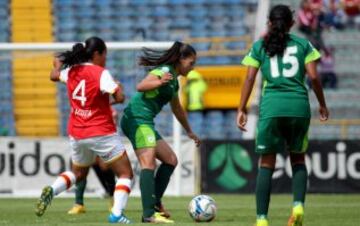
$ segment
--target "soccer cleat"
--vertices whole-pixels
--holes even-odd
[[[84,205],[76,204],[68,211],[68,215],[69,214],[73,215],[82,214],[86,212]]]
[[[109,223],[116,223],[129,224],[133,223],[123,214],[119,215],[121,216],[116,216],[112,213],[111,212],[108,218]]]
[[[41,216],[45,213],[46,208],[50,205],[53,198],[53,191],[52,187],[48,186],[47,186],[43,188],[41,195],[36,205],[35,214],[40,217]]]
[[[255,226],[269,226],[268,220],[266,219],[257,219],[256,222]]]
[[[297,206],[293,207],[292,213],[288,221],[288,226],[302,226],[303,224],[304,213],[304,209],[302,205],[295,205]]]
[[[170,214],[164,207],[161,203],[159,206],[156,206],[155,204],[155,212],[157,212],[161,214],[161,216],[165,217],[166,218],[170,218],[171,215]]]
[[[146,218],[142,217],[142,222],[145,223],[174,223],[174,221],[166,218],[165,217],[160,214],[162,213],[156,212],[155,212],[153,216]]]

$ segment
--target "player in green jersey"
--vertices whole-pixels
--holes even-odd
[[[170,215],[162,206],[161,199],[166,189],[172,174],[177,164],[177,158],[170,146],[166,143],[155,129],[154,118],[161,110],[163,106],[170,102],[172,111],[183,127],[190,138],[194,140],[197,145],[200,145],[200,140],[192,131],[178,97],[179,84],[177,78],[179,76],[185,76],[192,70],[196,60],[196,52],[192,46],[179,42],[175,42],[172,47],[165,51],[158,51],[150,49],[143,49],[143,56],[141,56],[139,64],[143,66],[148,66],[152,68],[148,75],[137,85],[137,93],[133,96],[125,109],[121,122],[121,127],[124,133],[130,140],[135,151],[141,167],[140,182],[140,186],[143,210],[143,214],[142,221],[150,223],[174,223],[169,219]],[[154,171],[156,167],[156,158],[162,162],[154,177]]]
[[[255,42],[248,55],[243,59],[242,64],[248,67],[246,82],[242,91],[240,105],[238,109],[237,122],[239,128],[244,131],[247,120],[246,104],[254,84],[257,72],[260,68],[263,78],[263,85],[256,141],[256,152],[260,154],[260,165],[257,176],[256,193],[257,217],[256,226],[268,226],[267,218],[271,189],[271,180],[276,161],[276,153],[286,150],[290,152],[290,159],[292,167],[293,207],[292,212],[288,222],[288,226],[302,226],[304,211],[304,204],[308,177],[304,159],[307,146],[307,134],[310,122],[310,109],[307,90],[304,84],[305,73],[309,76],[319,103],[320,121],[328,120],[328,112],[322,88],[317,75],[316,62],[320,57],[319,52],[306,40],[289,33],[294,22],[292,13],[288,6],[278,5],[271,8],[268,24],[268,32],[263,39]]]

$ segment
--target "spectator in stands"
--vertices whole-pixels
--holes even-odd
[[[186,100],[186,109],[188,113],[188,117],[191,125],[195,125],[193,127],[195,134],[203,135],[202,129],[203,125],[204,111],[204,94],[207,88],[207,85],[202,76],[198,71],[192,69],[187,76],[187,82],[185,88]]]
[[[299,30],[313,43],[316,48],[321,49],[322,49],[324,45],[323,43],[320,24],[319,19],[320,11],[321,7],[317,4],[311,4],[310,0],[302,0],[298,14],[298,20]],[[313,6],[314,8],[311,7]]]
[[[326,29],[334,29],[332,28],[339,29],[343,29],[344,27],[345,20],[343,11],[339,8],[340,0],[327,0],[323,1],[323,7],[322,12],[319,18],[321,26]]]
[[[348,25],[354,27],[356,27],[360,29],[360,0],[342,0],[341,4],[342,2],[343,9],[345,13],[348,17]]]
[[[348,16],[355,16],[359,15],[360,11],[360,0],[342,0],[342,1],[343,8],[345,12]]]
[[[319,68],[320,73],[321,81],[324,88],[330,88],[335,89],[337,86],[337,77],[335,71],[335,60],[333,54],[333,49],[331,48],[326,48],[323,50],[324,54],[320,60],[320,70]]]

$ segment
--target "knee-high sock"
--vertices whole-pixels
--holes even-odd
[[[94,170],[99,180],[109,196],[113,196],[116,182],[115,180],[115,176],[112,170],[110,169],[106,170],[102,170],[98,165],[93,165],[92,167]]]
[[[306,191],[307,187],[307,183],[308,175],[307,170],[305,164],[296,164],[292,166],[292,171],[293,175],[292,179],[292,183],[293,197],[294,203],[300,203],[304,204],[305,200]]]
[[[84,194],[87,182],[87,180],[85,179],[76,183],[75,196],[75,203],[80,205],[84,205]]]
[[[257,209],[256,214],[257,212],[257,217],[260,218],[267,217],[270,200],[271,188],[271,183],[273,171],[273,169],[262,167],[260,167],[258,171],[256,187],[256,203]]]
[[[128,197],[130,193],[131,189],[131,180],[127,178],[119,178],[116,183],[114,194],[114,203],[112,209],[112,213],[116,216],[120,216],[125,208],[127,204]]]
[[[70,188],[75,183],[76,179],[76,178],[73,172],[69,171],[67,171],[60,174],[51,186],[53,190],[53,194],[54,196]]]
[[[170,178],[175,168],[173,165],[162,163],[158,169],[155,178],[155,190],[156,204],[158,207],[161,203],[161,199],[167,187],[170,180]]]
[[[141,195],[143,210],[143,217],[147,218],[152,216],[154,214],[155,198],[155,193],[154,174],[154,170],[148,169],[143,169],[142,171],[141,169],[140,180],[140,185]]]

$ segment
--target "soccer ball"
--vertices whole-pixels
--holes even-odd
[[[208,222],[212,221],[215,217],[216,216],[217,208],[214,199],[213,200],[210,196],[204,195],[198,195],[191,200],[188,207],[188,210],[191,218],[197,222]]]

